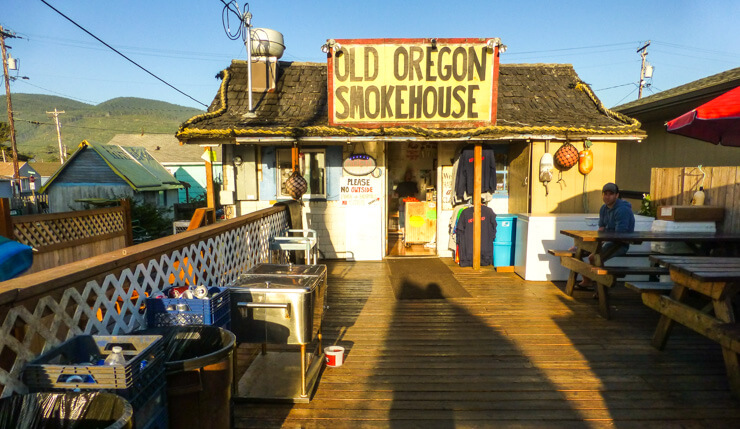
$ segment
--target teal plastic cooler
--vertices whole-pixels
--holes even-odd
[[[517,216],[510,214],[505,214],[501,215],[496,215],[497,226],[496,231],[496,236],[494,242],[493,267],[513,266],[514,262],[515,240],[515,233]]]

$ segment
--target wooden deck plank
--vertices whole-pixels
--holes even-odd
[[[235,403],[234,428],[262,427],[411,427],[426,428],[519,426],[536,427],[654,427],[657,422],[668,427],[731,427],[740,425],[740,404],[731,397],[719,345],[687,329],[676,326],[668,347],[661,353],[649,344],[659,316],[641,302],[640,296],[626,289],[614,289],[610,306],[621,317],[608,321],[599,317],[590,294],[565,295],[563,283],[527,282],[512,273],[500,273],[487,266],[477,272],[454,265],[449,258],[443,260],[472,297],[443,300],[396,301],[384,263],[329,262],[328,308],[323,328],[325,344],[339,344],[348,349],[343,367],[325,369],[315,395],[309,404]],[[240,346],[239,371],[249,362],[248,345]]]

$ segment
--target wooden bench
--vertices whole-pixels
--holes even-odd
[[[641,293],[667,293],[671,291],[674,285],[674,282],[664,282],[642,281],[628,281],[624,283],[627,288],[635,291]]]
[[[559,257],[574,257],[576,252],[569,250],[564,250],[548,249],[546,253]],[[654,252],[637,251],[639,252],[629,252],[626,254],[618,256],[621,257],[648,257],[655,254]]]
[[[606,319],[610,318],[608,289],[618,283],[623,278],[629,275],[640,275],[657,276],[669,273],[668,269],[663,267],[636,267],[610,266],[598,267],[572,256],[573,252],[553,250],[550,254],[554,255],[558,253],[563,267],[569,269],[573,272],[579,273],[584,277],[588,278],[596,283],[595,289],[599,302],[599,312]],[[566,294],[572,297],[575,281],[572,286],[566,285]]]
[[[724,324],[718,324],[713,326],[713,330],[717,333],[716,336],[722,340],[718,341],[722,346],[735,352],[736,353],[740,353],[740,324],[736,323],[726,323]]]
[[[602,267],[594,267],[590,270],[598,275],[609,275],[617,278],[624,277],[628,275],[643,275],[656,276],[669,274],[669,270],[664,267],[633,267],[611,266],[604,266]]]
[[[608,286],[612,286],[618,278],[622,278],[629,275],[642,275],[655,276],[669,274],[668,268],[649,266],[650,267],[640,266],[631,267],[625,266],[609,266],[597,267],[571,256],[561,256],[561,265],[566,268],[573,270],[597,282]]]
[[[720,344],[731,390],[736,398],[740,399],[740,326],[737,322],[733,302],[738,295],[740,280],[740,258],[734,257],[682,256],[653,256],[651,260],[670,269],[671,278],[675,284],[669,295],[646,293],[641,294],[642,302],[649,307],[659,312],[661,316],[652,339],[652,345],[660,350],[664,349],[673,325],[679,323]],[[688,299],[688,292],[707,298],[710,302],[703,306],[694,299]]]
[[[740,353],[740,325],[736,323],[725,323],[710,315],[688,306],[685,304],[666,295],[652,294],[643,294],[642,297],[644,304],[660,313],[668,316],[673,320],[701,334],[718,343],[724,348],[732,351],[736,353]],[[665,348],[665,337],[658,338],[654,337],[653,345],[660,349]]]

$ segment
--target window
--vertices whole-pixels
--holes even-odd
[[[508,171],[507,154],[499,152],[498,146],[495,150],[495,154],[497,177],[497,181],[496,194],[507,194],[509,186],[508,181]]]
[[[313,199],[326,198],[326,178],[325,149],[301,149],[298,162],[299,171],[308,184],[308,188],[304,198]],[[278,170],[277,179],[278,198],[290,198],[285,187],[286,181],[292,173],[291,148],[281,148],[277,150],[277,166]]]

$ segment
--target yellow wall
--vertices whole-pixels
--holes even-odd
[[[531,213],[597,213],[602,204],[601,195],[601,188],[606,182],[615,182],[616,166],[616,142],[593,142],[591,149],[594,158],[593,169],[587,176],[580,174],[577,165],[562,173],[563,182],[558,183],[559,172],[555,167],[552,181],[548,185],[548,196],[544,186],[539,180],[539,162],[545,151],[545,141],[536,141],[531,143],[532,154],[530,175],[531,187]],[[549,153],[554,155],[562,143],[558,142],[549,142]],[[573,141],[574,145],[579,151],[583,149],[583,141]],[[587,197],[588,209],[584,211],[583,198],[585,190]],[[584,180],[587,184],[584,190]]]
[[[647,132],[648,137],[640,143],[632,142],[623,142],[619,144],[618,156],[619,162],[617,174],[617,179],[621,189],[649,192],[651,185],[651,168],[680,167],[695,167],[701,164],[705,166],[740,166],[740,149],[733,147],[723,147],[678,135],[667,133],[663,121],[643,123],[642,129]]]

